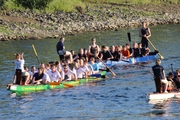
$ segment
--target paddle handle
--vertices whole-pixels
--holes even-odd
[[[117,76],[116,75],[105,63],[99,58],[99,59],[107,69],[111,72],[113,76]]]
[[[37,52],[36,51],[35,47],[32,43],[32,47],[37,58],[39,65],[40,63]]]
[[[38,56],[38,55],[35,48],[33,44],[32,43],[32,47],[36,56]]]
[[[155,51],[156,50],[157,50],[150,40],[148,39],[147,39]],[[164,58],[160,53],[160,51],[158,54],[161,59],[165,59]]]

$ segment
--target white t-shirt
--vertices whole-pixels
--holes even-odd
[[[84,74],[85,76],[85,71],[81,68],[76,69],[74,68],[73,67],[73,72],[76,74],[77,78],[83,78]]]
[[[53,71],[49,72],[48,73],[49,77],[51,82],[55,81],[58,82],[61,77],[60,73],[58,71],[52,72]]]
[[[44,75],[42,79],[44,83],[46,80],[46,82],[50,82],[51,81],[49,75],[46,73],[44,73]]]
[[[88,67],[85,65],[83,67],[79,67],[82,68],[85,72],[89,72],[90,71]]]
[[[69,69],[68,70],[67,72],[62,71],[64,72],[64,80],[72,80],[73,76],[74,76],[74,72]]]
[[[24,66],[25,60],[18,59],[20,60],[14,60],[15,66],[15,71],[17,69],[21,69],[23,73],[25,70],[24,71]]]

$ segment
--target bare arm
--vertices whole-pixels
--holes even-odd
[[[166,75],[164,70],[163,69],[163,74],[165,79],[166,79]]]
[[[91,56],[92,55],[91,50],[90,52],[91,46],[89,46],[88,48],[88,52]]]
[[[148,29],[147,33],[148,31],[148,36],[145,37],[149,38],[151,36],[151,32],[149,27]]]
[[[21,54],[21,59],[24,60],[24,53]]]

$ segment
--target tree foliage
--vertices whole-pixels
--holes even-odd
[[[14,2],[18,5],[20,5],[24,7],[24,8],[35,9],[44,9],[48,4],[49,3],[53,0],[14,0]]]
[[[6,0],[0,0],[0,6],[3,6]]]

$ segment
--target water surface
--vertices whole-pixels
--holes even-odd
[[[156,102],[150,102],[146,101],[146,94],[155,91],[155,86],[151,74],[148,72],[155,63],[148,63],[138,66],[139,65],[134,65],[126,67],[118,66],[113,68],[113,71],[118,75],[114,78],[112,78],[111,73],[108,73],[108,78],[97,83],[92,83],[68,89],[58,90],[52,90],[24,95],[22,96],[15,96],[11,94],[11,92],[6,90],[6,85],[13,81],[14,67],[13,61],[14,59],[14,53],[24,52],[25,55],[26,65],[30,67],[35,64],[38,68],[38,63],[31,46],[33,44],[35,45],[39,58],[41,62],[57,61],[59,59],[57,55],[55,47],[59,39],[45,39],[41,40],[12,41],[0,42],[0,96],[0,119],[21,119],[25,120],[34,119],[41,119],[46,120],[53,119],[109,119],[146,120],[153,119],[157,120],[172,119],[180,119],[179,110],[180,112],[180,100],[174,99]],[[152,37],[150,39],[155,46],[165,58],[162,62],[166,72],[167,73],[171,71],[170,66],[172,63],[174,71],[180,67],[180,57],[179,53],[180,39],[179,32],[180,34],[180,25],[164,25],[160,26],[151,26]],[[75,36],[68,36],[65,41],[66,49],[69,50],[73,49],[76,53],[80,47],[87,48],[90,43],[90,39],[94,36],[97,40],[97,44],[102,45],[123,45],[128,42],[127,34],[128,30],[131,33],[132,43],[141,41],[138,35],[139,28],[133,28],[131,29],[119,29],[119,31],[106,31],[93,33],[93,32],[82,33]]]

